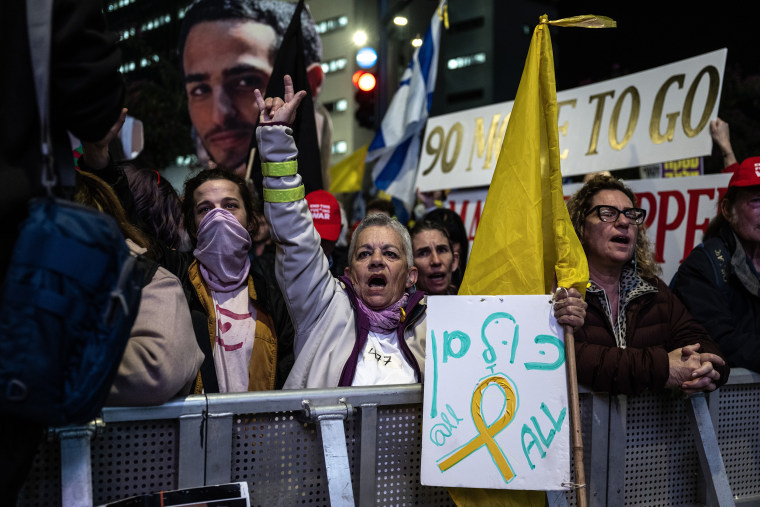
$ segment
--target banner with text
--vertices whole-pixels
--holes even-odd
[[[715,174],[702,176],[631,180],[625,182],[635,193],[639,202],[639,206],[647,210],[646,225],[647,233],[655,251],[655,259],[663,269],[662,278],[668,283],[681,263],[694,247],[700,243],[709,222],[717,212],[717,204],[726,191],[731,174]],[[474,239],[487,193],[487,188],[450,192],[444,206],[456,211],[463,219],[470,242]],[[581,183],[565,184],[563,188],[566,200],[581,187]]]
[[[562,175],[568,176],[633,167],[708,155],[713,151],[708,121],[716,119],[723,78],[727,49],[721,49],[713,52],[649,70],[557,93]],[[511,111],[513,101],[428,118],[418,170],[417,185],[422,191],[489,186]]]
[[[421,479],[423,485],[532,490],[566,490],[570,481],[569,421],[563,331],[554,318],[549,296],[429,296],[427,303],[426,379],[424,386]]]

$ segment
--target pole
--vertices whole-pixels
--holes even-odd
[[[583,459],[583,450],[579,400],[573,330],[571,326],[565,324],[564,328],[567,380],[571,421],[570,419],[572,439],[573,458],[575,474],[576,492],[576,500],[578,507],[587,507],[587,489]]]

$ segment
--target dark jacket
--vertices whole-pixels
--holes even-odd
[[[626,308],[625,313],[627,321],[626,348],[620,348],[616,344],[611,325],[598,296],[587,291],[586,300],[588,307],[584,326],[574,334],[578,380],[592,390],[614,394],[637,394],[647,389],[655,391],[664,389],[669,373],[668,351],[696,343],[701,343],[700,352],[708,352],[722,356],[719,349],[699,323],[694,320],[684,306],[672,293],[664,282],[658,278],[655,292],[648,292],[632,300]],[[716,384],[721,385],[728,379],[729,367],[714,366],[721,376]]]
[[[107,31],[101,1],[87,0],[54,0],[53,5],[49,79],[51,128],[57,159],[73,163],[73,155],[66,129],[82,140],[95,141],[103,138],[120,114],[125,90],[123,79],[118,71],[121,61],[116,34]],[[40,179],[41,153],[41,132],[27,30],[26,0],[1,0],[0,5],[0,47],[4,48],[3,61],[3,77],[0,81],[0,220],[4,236],[0,244],[0,285],[4,280],[20,224],[27,214],[29,198],[44,194]],[[0,497],[5,505],[12,505],[31,465],[43,427],[26,421],[0,414]]]
[[[124,99],[125,87],[119,68],[121,57],[115,34],[106,30],[106,22],[101,10],[103,2],[88,0],[55,0],[53,5],[49,84],[50,88],[50,119],[56,159],[66,161],[73,167],[73,154],[66,129],[83,141],[96,141],[103,138],[119,116]],[[43,194],[40,178],[41,155],[39,119],[27,30],[26,2],[22,0],[3,0],[0,4],[0,46],[6,49],[3,59],[4,78],[0,82],[0,173],[0,215],[5,236],[0,245],[0,282],[4,277],[18,225],[26,215],[29,198]]]
[[[293,346],[295,333],[292,321],[287,309],[282,292],[276,280],[274,268],[275,262],[275,244],[270,244],[260,256],[251,255],[251,273],[256,287],[256,291],[273,321],[277,335],[278,346],[277,351],[277,368],[275,388],[282,389],[295,361]]]
[[[760,373],[760,281],[749,265],[745,254],[739,246],[731,227],[726,224],[718,234],[693,250],[679,268],[671,284],[674,292],[709,333],[725,354],[731,366],[743,367]]]

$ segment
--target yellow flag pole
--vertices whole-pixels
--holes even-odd
[[[579,400],[573,328],[569,325],[565,325],[564,330],[566,361],[566,365],[571,424],[572,445],[575,476],[576,498],[576,502],[579,507],[587,507],[587,489],[583,459],[583,448],[579,404]]]
[[[583,458],[582,430],[581,425],[575,351],[573,330],[571,326],[564,325],[565,343],[566,365],[569,404],[570,408],[570,419],[575,477],[576,502],[579,507],[587,507],[588,497]],[[616,27],[616,22],[610,18],[604,16],[588,15],[581,15],[554,21],[544,21],[551,25],[567,27],[602,28]]]
[[[548,26],[603,28],[615,26],[615,21],[604,16],[584,15],[552,21],[542,14],[535,30],[507,129],[464,279],[459,290],[459,295],[502,294],[545,294],[554,285],[549,281],[553,270],[558,286],[574,287],[583,295],[588,281],[588,265],[581,245],[572,227],[563,196],[561,181],[555,81],[552,49]],[[585,491],[576,490],[577,504],[582,507],[587,504],[573,330],[565,327],[565,341],[568,393],[576,485]],[[459,488],[448,488],[459,507],[472,506],[508,505],[494,501],[493,490],[467,490],[468,494],[458,495]],[[524,496],[509,505],[532,505],[531,498]],[[545,190],[549,191],[551,200],[544,199]],[[511,491],[511,496],[528,491]]]

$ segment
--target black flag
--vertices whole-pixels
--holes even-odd
[[[307,93],[299,105],[295,122],[292,126],[294,138],[298,149],[298,167],[304,183],[306,193],[322,188],[323,184],[313,102],[306,68],[301,18],[304,6],[304,0],[299,0],[277,54],[272,73],[266,91],[265,97],[283,97],[284,93],[283,77],[287,74],[292,77],[295,93],[304,89]],[[257,192],[262,195],[263,176],[261,170],[261,161],[257,149],[250,174]],[[251,148],[256,148],[256,135],[251,139]]]

